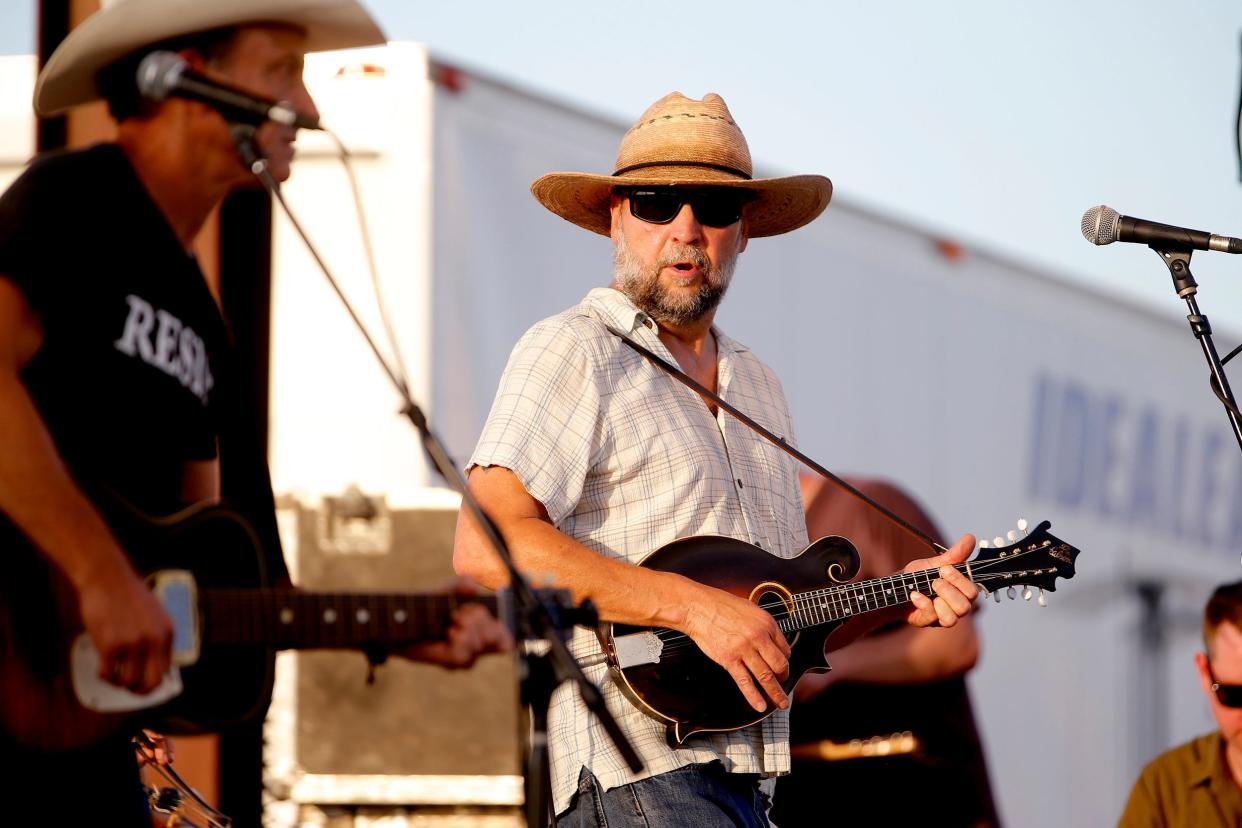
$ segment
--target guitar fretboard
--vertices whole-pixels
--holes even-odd
[[[451,611],[465,603],[480,603],[496,613],[497,599],[493,596],[419,595],[375,593],[321,593],[296,590],[257,590],[203,589],[199,594],[205,620],[202,636],[210,644],[262,644],[280,649],[364,647],[369,644],[390,646],[444,638],[451,623]]]

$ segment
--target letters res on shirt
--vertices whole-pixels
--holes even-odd
[[[143,298],[131,294],[126,297],[129,309],[122,336],[114,342],[116,349],[130,357],[135,357],[173,377],[198,397],[205,407],[208,403],[209,393],[214,383],[204,342],[193,329],[182,324],[180,319],[164,310],[155,308]]]

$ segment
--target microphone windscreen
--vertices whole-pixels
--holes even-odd
[[[1084,237],[1090,242],[1097,245],[1105,245],[1118,240],[1118,221],[1120,217],[1118,212],[1104,205],[1089,208],[1084,214],[1081,223],[1081,230]]]
[[[173,92],[181,75],[185,71],[186,65],[185,60],[174,52],[161,50],[152,52],[143,58],[139,64],[136,77],[138,90],[145,97],[156,100],[164,100]]]

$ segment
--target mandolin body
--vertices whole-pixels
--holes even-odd
[[[859,559],[853,544],[837,535],[818,539],[793,559],[779,558],[748,542],[721,536],[695,536],[675,540],[649,555],[640,565],[651,569],[675,573],[758,603],[775,605],[768,611],[787,609],[793,595],[849,581],[858,571]],[[759,722],[777,710],[771,703],[761,714],[749,704],[728,672],[709,658],[687,638],[682,639],[688,646],[665,646],[658,662],[619,667],[614,648],[615,638],[652,629],[611,623],[601,631],[601,642],[610,657],[610,668],[621,691],[643,711],[667,724],[669,744],[678,745],[696,733],[734,730]],[[781,685],[788,694],[805,672],[830,670],[824,654],[826,639],[846,618],[785,634],[791,648],[789,675]]]

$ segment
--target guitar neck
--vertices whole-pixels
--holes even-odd
[[[937,567],[910,573],[900,573],[890,576],[794,594],[792,598],[792,611],[785,617],[778,620],[783,631],[790,632],[910,603],[910,593],[916,591],[930,598],[936,596],[931,583],[941,576]],[[958,564],[954,568],[970,575],[967,564]]]
[[[284,649],[357,648],[373,645],[386,647],[443,639],[452,623],[452,610],[465,603],[480,603],[495,613],[498,609],[496,596],[477,596],[466,599],[453,595],[366,593],[322,593],[297,590],[249,589],[203,589],[198,593],[204,620],[202,634],[205,643],[227,645],[252,644]]]

